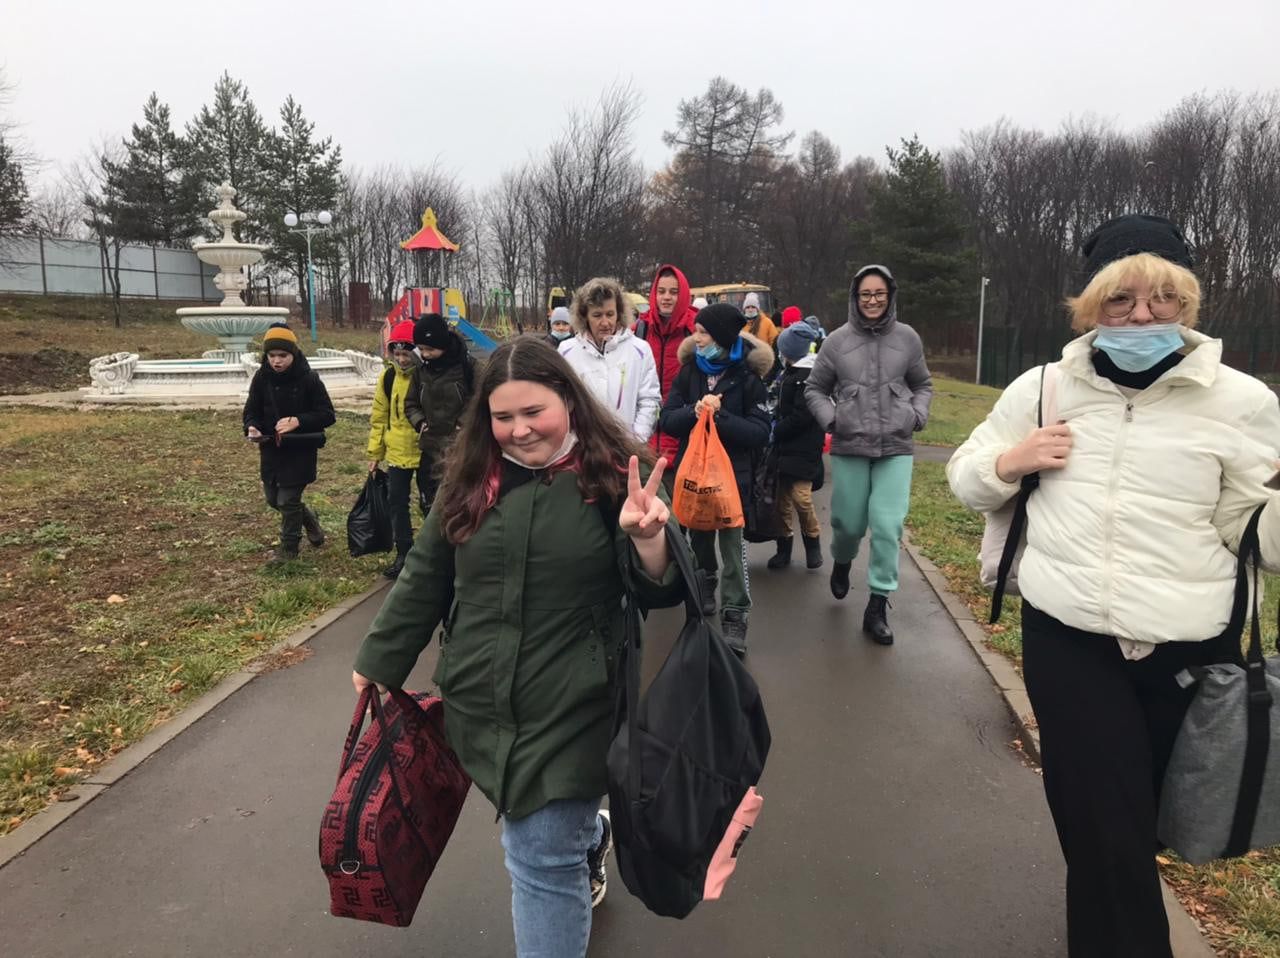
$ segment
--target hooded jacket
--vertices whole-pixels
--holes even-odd
[[[1263,485],[1274,473],[1280,439],[1280,406],[1274,393],[1262,383],[1221,363],[1222,342],[1186,328],[1180,331],[1188,351],[1182,360],[1141,391],[1124,391],[1096,371],[1092,360],[1094,331],[1067,344],[1057,365],[1057,416],[1070,426],[1073,444],[1064,469],[1041,471],[1039,486],[1028,502],[1027,545],[1018,570],[1019,590],[1032,605],[1069,626],[1118,638],[1127,658],[1141,658],[1156,642],[1208,640],[1225,629],[1232,604],[1236,573],[1235,552],[1254,507],[1268,501],[1259,528],[1263,564],[1269,572],[1280,570],[1280,518],[1274,494]],[[990,513],[1016,494],[1020,484],[1003,482],[996,473],[995,461],[1035,429],[1041,374],[1038,366],[1022,374],[1003,393],[988,416],[955,453],[945,469],[953,492],[969,508]]]
[[[714,388],[708,388],[708,378],[695,363],[695,345],[691,336],[679,346],[678,353],[682,366],[664,405],[659,421],[661,430],[679,440],[672,473],[677,469],[687,448],[689,437],[698,418],[694,406],[706,394],[713,393],[721,397],[721,409],[714,417],[718,435],[732,463],[744,509],[750,501],[754,452],[769,444],[770,420],[766,410],[767,392],[762,379],[773,368],[774,355],[769,346],[744,331],[741,336],[748,347],[742,360],[728,367],[721,375]]]
[[[417,469],[420,461],[417,431],[407,415],[406,398],[412,391],[415,373],[421,363],[414,350],[414,363],[406,370],[393,362],[381,376],[374,392],[366,454],[369,460],[385,460],[389,466],[405,469]],[[385,387],[387,376],[391,377],[390,396]]]
[[[823,451],[826,436],[808,408],[804,395],[805,386],[817,358],[816,354],[811,353],[785,368],[780,379],[777,419],[773,427],[773,442],[778,458],[779,475],[786,478],[811,481],[819,486],[824,478]]]
[[[433,464],[437,464],[456,435],[461,417],[474,391],[475,380],[478,374],[476,362],[459,333],[452,332],[449,347],[439,359],[423,362],[415,369],[412,386],[405,400],[405,412],[416,434],[418,447]]]
[[[560,344],[559,351],[597,399],[617,417],[642,442],[647,442],[654,433],[662,403],[662,395],[652,350],[634,336],[631,330],[624,328],[609,338],[602,349],[588,332],[581,328],[581,321],[574,316],[576,335]]]
[[[674,381],[681,368],[679,349],[685,338],[693,333],[696,311],[691,308],[690,287],[684,274],[676,267],[664,263],[655,274],[650,293],[650,309],[636,325],[637,336],[648,344],[652,352],[664,402],[668,397]],[[669,270],[675,275],[678,285],[678,299],[670,317],[663,318],[658,314],[657,297],[658,280],[662,273]],[[651,438],[650,443],[659,455],[674,456],[680,445],[679,437],[666,435],[660,421],[658,427]]]
[[[831,454],[876,458],[914,454],[913,434],[927,424],[933,389],[919,334],[896,319],[897,285],[887,268],[869,265],[858,272],[851,283],[848,321],[826,337],[805,387],[805,400],[819,425],[832,434]],[[857,305],[857,286],[863,276],[872,271],[884,277],[890,292],[886,313],[873,324],[864,318]]]
[[[319,433],[336,422],[336,416],[325,386],[296,345],[289,344],[294,357],[292,365],[284,373],[274,373],[263,354],[261,365],[252,378],[242,415],[244,433],[253,425],[264,435],[272,436],[278,419],[295,416],[299,419],[298,433]],[[315,444],[283,444],[267,441],[259,444],[261,480],[283,487],[304,486],[316,480],[318,448]],[[273,340],[272,349],[284,348]]]
[[[469,539],[455,547],[441,535],[438,509],[430,511],[398,577],[361,645],[354,668],[372,680],[400,688],[441,623],[440,656],[432,679],[443,696],[446,735],[466,771],[503,816],[519,819],[558,799],[596,799],[607,791],[606,755],[612,734],[618,654],[624,639],[623,585],[618,560],[620,551],[631,551],[632,586],[648,608],[671,606],[683,600],[685,586],[673,562],[659,582],[646,576],[628,537],[613,520],[607,526],[598,503],[583,501],[574,472],[565,471],[549,476],[506,462],[498,500]]]

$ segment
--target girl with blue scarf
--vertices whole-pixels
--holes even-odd
[[[659,431],[681,439],[674,466],[682,461],[693,428],[704,407],[712,409],[718,435],[732,462],[744,510],[749,506],[754,453],[769,443],[770,422],[766,407],[767,392],[762,378],[774,367],[774,353],[768,345],[745,332],[746,318],[730,303],[715,303],[697,312],[693,334],[682,343],[678,353],[682,366],[673,383],[659,419]],[[747,619],[751,605],[742,528],[707,532],[691,530],[689,536],[703,579],[702,592],[706,614],[714,615],[716,607],[715,589],[719,580],[722,634],[738,655],[746,652]]]

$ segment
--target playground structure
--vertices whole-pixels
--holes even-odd
[[[467,319],[466,301],[460,290],[448,286],[446,258],[461,248],[441,232],[433,210],[428,208],[423,212],[421,229],[401,244],[401,249],[415,253],[416,276],[419,285],[406,288],[398,301],[386,315],[381,334],[382,351],[385,357],[391,331],[395,324],[405,320],[414,321],[429,313],[439,313],[467,340],[471,349],[487,353],[498,347],[495,341]],[[430,274],[429,258],[434,251],[437,258],[439,285],[424,285]]]

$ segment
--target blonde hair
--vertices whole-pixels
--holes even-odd
[[[1145,282],[1154,290],[1171,288],[1184,304],[1176,321],[1191,329],[1197,324],[1201,298],[1200,283],[1192,271],[1154,254],[1145,252],[1135,254],[1113,261],[1097,273],[1078,296],[1067,298],[1065,302],[1072,316],[1072,329],[1083,334],[1095,328],[1102,313],[1102,304],[1111,295],[1135,281]]]
[[[611,277],[597,277],[589,280],[575,291],[571,308],[573,326],[576,332],[589,333],[587,318],[590,308],[603,306],[609,299],[615,300],[619,330],[631,326],[631,306],[619,281]]]

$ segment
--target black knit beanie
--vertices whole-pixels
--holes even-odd
[[[427,313],[414,324],[413,341],[414,345],[443,350],[447,348],[450,342],[450,331],[447,321],[439,313]]]
[[[726,350],[730,350],[748,321],[735,305],[727,302],[718,302],[701,309],[695,317],[695,322],[703,327],[716,343]]]
[[[1127,214],[1110,220],[1095,229],[1084,241],[1081,248],[1086,261],[1086,281],[1090,280],[1107,265],[1122,258],[1139,253],[1150,253],[1189,269],[1194,267],[1195,261],[1184,235],[1178,226],[1163,217],[1140,214]]]

